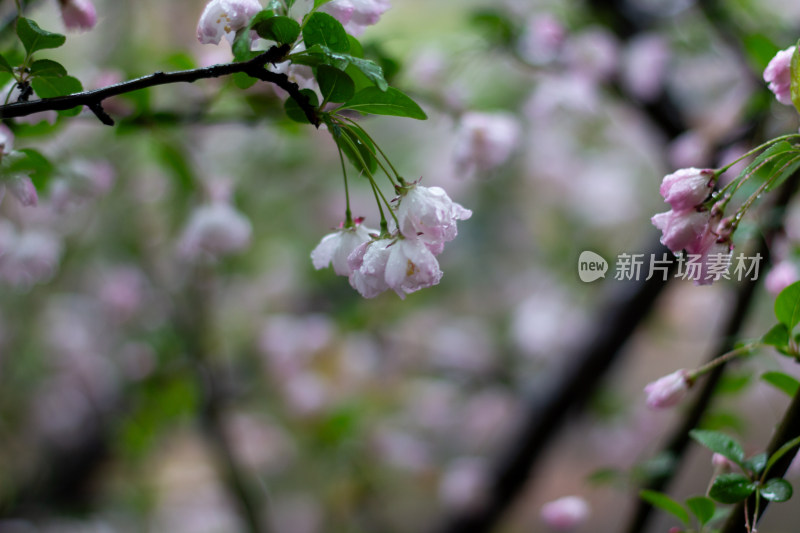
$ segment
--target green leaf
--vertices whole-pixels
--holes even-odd
[[[66,39],[64,35],[49,32],[40,28],[37,23],[32,20],[20,17],[17,22],[17,34],[24,46],[26,51],[29,56],[39,50],[57,48],[61,46],[65,43]]]
[[[715,390],[715,394],[735,394],[740,392],[750,384],[752,375],[748,374],[731,375],[725,374],[718,384]]]
[[[781,372],[774,371],[772,372],[767,372],[761,375],[761,379],[784,393],[790,397],[794,397],[797,393],[798,389],[800,389],[800,381],[789,375]]]
[[[666,495],[662,493],[650,490],[642,490],[639,494],[640,498],[658,508],[675,516],[685,524],[688,525],[690,518],[688,513],[680,503]]]
[[[59,63],[55,61],[46,59],[37,60],[32,63],[30,67],[30,75],[34,77],[62,77],[67,75],[66,69]]]
[[[378,64],[373,61],[365,59],[349,54],[335,52],[324,46],[317,44],[303,52],[290,56],[293,63],[301,64],[315,67],[321,64],[325,64],[344,71],[348,70],[351,65],[355,68],[372,83],[384,91],[388,88],[388,84],[385,79],[383,70]],[[352,71],[348,71],[348,74],[355,79]]]
[[[759,492],[762,497],[773,502],[784,502],[790,499],[793,493],[793,488],[790,483],[783,479],[778,478],[774,478],[765,482],[764,486],[759,489]]]
[[[505,13],[499,10],[489,9],[484,9],[473,13],[470,22],[479,29],[483,31],[486,36],[490,41],[505,44],[512,43],[515,39],[516,31],[514,27],[513,20]]]
[[[776,462],[780,460],[782,457],[788,453],[794,448],[800,445],[800,436],[791,440],[783,445],[770,457],[765,469],[765,474],[769,472]]]
[[[317,9],[323,5],[331,1],[332,0],[314,0],[314,8],[312,9]]]
[[[422,120],[427,119],[426,113],[409,97],[397,89],[390,87],[385,92],[376,87],[370,87],[357,92],[354,97],[338,109],[352,109],[362,113],[406,117]]]
[[[732,473],[730,474],[722,474],[716,478],[709,492],[709,496],[720,503],[731,504],[737,503],[749,497],[756,489],[756,484],[750,481],[745,475]]]
[[[2,55],[0,55],[0,72],[6,72],[14,74],[13,73],[13,68],[9,63],[6,58]]]
[[[300,34],[301,30],[300,24],[293,19],[283,16],[274,16],[258,18],[260,14],[266,12],[262,12],[257,15],[253,22],[253,29],[257,32],[260,37],[277,42],[279,44],[294,43]]]
[[[744,461],[743,465],[747,470],[752,472],[756,475],[759,475],[764,469],[767,463],[768,459],[768,453],[760,453],[751,457]]]
[[[744,451],[741,445],[736,440],[721,432],[705,430],[692,430],[689,435],[695,440],[713,452],[718,453],[740,465],[744,459]]]
[[[790,84],[791,96],[792,101],[796,109],[800,112],[800,40],[797,42],[791,59],[790,68],[790,72],[791,80]]]
[[[371,174],[377,170],[377,161],[374,156],[375,149],[372,143],[363,133],[356,128],[350,126],[335,124],[329,121],[329,128],[333,136],[336,143],[351,163],[359,172],[364,173],[368,170]]]
[[[706,524],[713,518],[716,507],[715,502],[709,498],[700,496],[698,497],[693,497],[686,500],[686,505],[697,518],[702,525]]]
[[[767,345],[784,348],[787,348],[789,343],[789,333],[785,324],[776,324],[762,337],[761,342]]]
[[[350,46],[346,31],[340,22],[330,15],[326,13],[314,12],[307,20],[302,30],[303,38],[307,48],[311,47],[318,44],[326,47],[334,52],[348,52]]]
[[[260,54],[261,52],[251,51],[252,43],[249,27],[245,27],[237,31],[232,46],[232,50],[235,62],[242,62],[247,61]]]
[[[781,291],[776,300],[774,308],[775,315],[779,322],[785,325],[790,332],[800,320],[800,280],[790,285]]]
[[[71,76],[64,76],[60,77],[39,77],[35,78],[30,82],[33,89],[40,98],[51,98],[68,95],[80,92],[83,90],[82,86],[79,80]]]
[[[337,102],[344,102],[353,97],[355,90],[353,80],[346,74],[340,70],[326,65],[320,65],[316,71],[316,78],[320,88],[324,101]]]
[[[585,479],[589,484],[601,486],[602,485],[624,486],[626,478],[625,472],[619,469],[610,467],[604,467],[596,470],[589,474]]]
[[[758,71],[763,71],[771,60],[780,49],[768,36],[758,33],[750,33],[743,36],[742,41],[746,52]]]
[[[284,109],[287,115],[291,120],[302,123],[309,123],[309,120],[300,105],[292,98],[288,98],[284,104]],[[310,89],[301,89],[300,93],[308,97],[310,105],[317,109],[319,103],[318,98],[315,92]]]
[[[18,174],[24,174],[29,176],[38,190],[42,190],[46,185],[53,172],[54,168],[51,162],[37,150],[26,148],[27,149],[15,150],[3,157],[1,169],[2,175],[7,176]]]

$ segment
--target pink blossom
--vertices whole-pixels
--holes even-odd
[[[666,212],[657,214],[651,218],[651,222],[662,231],[661,243],[675,253],[686,249],[693,253],[698,253],[699,246],[703,241],[710,216],[708,212],[699,212],[694,210],[680,211],[671,210]]]
[[[672,373],[646,385],[644,391],[647,396],[646,403],[649,408],[654,409],[658,409],[671,407],[679,403],[685,396],[692,383],[690,376],[689,371],[685,369],[681,369]]]
[[[486,172],[496,168],[505,163],[519,143],[521,132],[519,124],[515,118],[505,113],[493,113],[467,112],[462,116],[456,136],[454,151],[455,162],[459,172],[470,174],[474,172]]]
[[[712,189],[716,174],[710,169],[699,169],[693,167],[681,169],[664,177],[659,192],[675,211],[683,211],[691,209],[700,204],[707,198]]]
[[[544,65],[554,61],[560,52],[566,36],[566,30],[559,20],[549,13],[545,13],[531,18],[527,23],[519,42],[519,52],[529,62],[536,65]]]
[[[8,154],[13,150],[14,136],[13,132],[4,124],[0,123],[0,153],[4,154]]]
[[[355,225],[350,228],[342,228],[335,232],[325,236],[311,253],[311,257],[314,267],[318,270],[332,265],[336,275],[349,276],[352,272],[348,264],[348,256],[358,247],[371,239],[370,233],[378,233],[364,226],[357,220]]]
[[[443,472],[438,489],[439,498],[446,507],[453,509],[474,509],[479,507],[486,501],[486,490],[489,479],[489,470],[486,460],[482,458],[461,457],[452,461]]]
[[[11,193],[22,206],[29,207],[36,206],[38,203],[38,197],[36,189],[30,177],[26,175],[15,175],[8,182],[8,187]]]
[[[218,44],[223,36],[232,44],[237,31],[247,26],[251,18],[263,8],[258,0],[211,0],[206,6],[199,20],[197,30],[197,37],[201,44]]]
[[[731,471],[736,467],[735,463],[723,455],[715,452],[712,456],[712,464],[715,469],[725,472]]]
[[[541,517],[547,526],[557,531],[569,531],[581,525],[588,518],[590,511],[588,503],[582,497],[572,496],[566,496],[545,504],[541,510]]]
[[[90,0],[60,0],[61,12],[62,19],[67,30],[86,31],[91,29],[97,24],[97,16],[95,8],[93,4]]]
[[[418,238],[425,242],[434,254],[440,253],[444,247],[444,243],[453,240],[457,235],[457,220],[465,220],[471,218],[472,212],[459,204],[452,201],[444,190],[439,187],[425,187],[414,183],[401,190],[396,213],[400,231],[405,237],[414,239]]]
[[[660,92],[664,84],[666,71],[670,56],[670,47],[663,37],[656,34],[643,34],[630,40],[624,53],[622,69],[622,80],[626,88],[636,97],[646,102],[652,101]]]
[[[348,259],[348,264],[352,271],[349,278],[351,284],[364,298],[371,298],[389,289],[393,289],[403,300],[406,295],[426,287],[438,284],[442,275],[436,258],[423,241],[417,239],[397,238],[366,242],[355,249]]]
[[[362,34],[366,27],[376,24],[379,20],[382,14],[392,6],[388,0],[334,0],[320,7],[320,11],[325,12],[331,15],[344,25],[346,31],[351,35],[358,36]]]
[[[195,259],[205,255],[215,257],[226,255],[244,250],[250,243],[252,228],[250,221],[232,206],[226,203],[212,203],[195,208],[184,230],[180,240],[179,249],[188,258]]]
[[[763,76],[764,81],[768,83],[769,89],[774,93],[776,98],[781,104],[788,105],[792,105],[791,92],[791,62],[795,49],[795,45],[778,52],[769,63],[764,71]]]
[[[765,285],[767,291],[774,295],[778,294],[786,287],[800,279],[800,274],[795,264],[788,260],[784,260],[773,266],[766,278]]]

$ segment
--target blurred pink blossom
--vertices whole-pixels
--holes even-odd
[[[712,465],[717,471],[722,472],[729,472],[735,469],[736,465],[735,463],[723,455],[719,453],[714,453],[712,456]]]
[[[778,52],[769,63],[763,74],[764,81],[768,83],[769,89],[774,93],[776,98],[781,104],[788,105],[792,105],[791,90],[791,62],[795,49],[795,45]]]
[[[681,369],[650,383],[645,387],[644,391],[647,396],[646,401],[647,406],[653,409],[658,409],[671,407],[678,404],[686,395],[691,385],[689,370]]]
[[[356,36],[360,36],[367,27],[376,24],[379,20],[382,14],[392,6],[388,0],[334,0],[323,5],[319,10],[331,15],[344,25],[346,31],[350,34]]]
[[[475,172],[487,172],[496,168],[505,163],[520,142],[521,128],[517,120],[512,116],[506,113],[496,112],[492,113],[474,112],[467,112],[461,118],[455,137],[454,156],[458,171],[465,174],[471,174]]]
[[[190,259],[197,259],[203,257],[217,258],[244,250],[249,246],[252,232],[251,222],[231,205],[227,203],[216,202],[197,207],[191,215],[180,239],[179,250],[186,257]]]
[[[661,36],[653,34],[646,34],[637,36],[630,40],[623,55],[622,76],[622,81],[625,87],[636,97],[643,101],[648,102],[654,99],[661,92],[665,78],[666,68],[670,58],[670,51],[668,43]]]
[[[91,0],[60,0],[61,14],[65,26],[68,30],[85,31],[92,29],[97,24],[97,14],[94,6]]]
[[[484,458],[472,457],[460,457],[451,461],[445,469],[440,479],[438,492],[440,501],[449,509],[472,509],[479,508],[486,500],[486,493],[489,480],[489,466]]]
[[[615,36],[608,30],[598,27],[592,27],[569,37],[564,44],[564,54],[568,65],[575,73],[594,82],[599,82],[607,80],[618,70],[620,56],[619,44]]]
[[[784,260],[773,266],[767,276],[765,282],[765,287],[772,295],[777,295],[785,288],[800,279],[800,274],[796,266],[792,261]]]
[[[8,188],[11,193],[23,207],[35,207],[38,203],[38,197],[36,189],[30,177],[26,175],[17,175],[10,178],[11,179],[7,182]]]
[[[519,53],[525,60],[535,65],[545,65],[556,59],[560,53],[566,38],[566,30],[559,20],[550,13],[543,13],[530,18],[526,24],[518,44]]]
[[[211,0],[206,6],[199,20],[197,28],[197,38],[201,44],[218,44],[223,36],[232,44],[235,36],[236,31],[247,26],[251,18],[263,8],[258,0]]]
[[[9,153],[13,150],[14,136],[13,132],[4,124],[0,123],[0,153],[5,154]]]
[[[541,518],[547,526],[556,531],[569,531],[576,528],[585,522],[589,515],[590,511],[589,505],[583,498],[576,496],[566,496],[550,502],[543,505],[541,512]]]

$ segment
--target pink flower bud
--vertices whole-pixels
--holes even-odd
[[[735,463],[723,455],[715,452],[712,456],[712,464],[714,468],[723,471],[730,471],[734,469]]]
[[[659,192],[675,211],[682,211],[691,209],[700,204],[707,198],[712,189],[715,179],[714,171],[710,169],[699,169],[691,167],[679,170],[664,177]]]
[[[765,280],[765,286],[768,292],[774,295],[779,294],[785,288],[796,281],[800,280],[800,275],[794,263],[784,260],[772,267]]]
[[[355,36],[359,36],[369,26],[376,24],[384,12],[388,10],[391,6],[388,0],[334,0],[323,5],[320,10],[331,15],[342,23],[348,33]]]
[[[26,207],[36,206],[38,203],[38,197],[36,189],[30,177],[23,175],[19,175],[12,177],[8,183],[8,187],[13,196],[20,202],[20,204]]]
[[[557,531],[569,531],[581,525],[588,517],[590,510],[586,501],[582,498],[575,496],[566,496],[545,504],[541,510],[541,517],[547,526]]]
[[[661,243],[672,251],[677,253],[685,249],[695,250],[703,240],[709,220],[709,212],[685,211],[679,211],[671,210],[667,212],[657,214],[651,218],[651,222],[662,231]]]
[[[769,63],[763,74],[764,81],[768,83],[769,89],[774,93],[777,100],[784,105],[792,105],[791,94],[791,60],[795,50],[795,45],[788,48],[777,53]]]
[[[68,30],[87,31],[93,28],[97,22],[97,16],[95,8],[90,0],[60,0],[62,20]]]
[[[647,396],[646,403],[649,408],[654,409],[658,409],[671,407],[679,403],[685,396],[691,384],[689,371],[685,369],[681,369],[648,384],[645,388],[644,391]]]

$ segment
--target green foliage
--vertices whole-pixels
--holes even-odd
[[[713,452],[718,453],[738,464],[741,465],[745,457],[743,448],[736,440],[723,433],[717,431],[701,430],[692,430],[689,435],[695,440]]]
[[[34,77],[54,77],[59,78],[67,75],[67,70],[59,63],[55,61],[47,59],[43,59],[39,60],[35,60],[30,67],[30,75]]]
[[[779,322],[785,325],[790,332],[800,321],[800,282],[795,282],[782,290],[776,299],[774,309],[775,315]]]
[[[791,79],[790,86],[790,92],[792,101],[796,109],[800,112],[800,45],[800,40],[797,41],[791,60],[790,67],[790,75]]]
[[[390,87],[385,92],[376,87],[370,87],[360,91],[351,99],[340,107],[339,110],[350,109],[366,114],[386,115],[412,118],[420,120],[428,119],[423,110],[409,97],[397,89]]]
[[[375,62],[348,54],[336,52],[325,46],[317,44],[303,52],[291,55],[292,63],[302,64],[315,67],[321,64],[326,64],[343,71],[352,66],[359,71],[371,82],[382,90],[388,89],[388,83],[385,79],[383,69]],[[352,77],[352,73],[348,72]]]
[[[36,77],[31,81],[31,85],[36,93],[41,98],[51,98],[68,95],[80,92],[83,90],[82,84],[78,79],[71,76],[52,77],[49,76],[45,77]]]
[[[701,525],[704,525],[708,523],[713,519],[716,508],[714,501],[709,498],[699,496],[697,497],[693,497],[686,500],[686,505],[697,518]]]
[[[491,42],[504,45],[512,45],[515,41],[517,32],[513,20],[503,11],[491,9],[482,9],[473,13],[471,17],[470,22],[484,34]]]
[[[251,23],[252,28],[262,38],[274,41],[279,44],[290,44],[295,42],[299,37],[301,30],[299,23],[289,17],[281,16],[276,16],[270,11],[262,11],[256,15]]]
[[[642,490],[639,494],[641,499],[662,510],[671,514],[676,517],[682,522],[687,525],[689,524],[690,518],[688,513],[684,507],[678,502],[665,494],[650,490]]]
[[[46,186],[53,173],[54,168],[52,164],[48,159],[35,149],[26,148],[19,150],[15,150],[3,157],[0,166],[0,174],[3,178],[19,174],[23,174],[28,175],[39,190]]]
[[[32,20],[21,17],[17,20],[16,32],[29,57],[38,50],[57,48],[63,45],[66,41],[66,37],[60,34],[49,32],[40,28],[37,23]]]
[[[257,84],[258,79],[254,78],[243,72],[238,72],[240,73],[235,73],[232,77],[233,83],[239,88],[243,90],[252,87],[256,82]]]
[[[316,45],[320,45],[326,47],[334,52],[348,52],[350,47],[350,42],[347,34],[342,24],[333,17],[325,13],[315,12],[307,19],[302,29],[303,40],[306,45],[307,49]]]
[[[344,102],[352,98],[355,92],[355,88],[354,83],[348,75],[340,70],[326,65],[320,65],[316,70],[316,78],[320,88],[323,97],[323,101],[336,102]]]
[[[773,144],[756,157],[751,164],[746,167],[739,176],[743,177],[753,173],[751,186],[756,186],[772,178],[772,182],[765,190],[771,190],[783,183],[800,165],[800,161],[796,161],[799,154],[797,147],[785,141],[780,141]]]
[[[284,111],[291,120],[302,123],[309,123],[309,120],[305,113],[298,103],[296,102],[294,98],[288,98],[284,104]],[[314,91],[310,89],[301,89],[300,93],[304,95],[308,98],[309,104],[316,109],[319,105],[318,97]]]
[[[377,169],[377,161],[374,155],[375,151],[374,145],[360,128],[353,127],[345,124],[335,123],[329,121],[328,125],[335,142],[351,163],[360,173],[374,173]]]
[[[772,455],[767,463],[764,473],[764,475],[768,474],[771,469],[782,457],[788,453],[794,448],[800,445],[800,437],[796,437],[782,446],[774,453]]]
[[[767,481],[759,490],[760,495],[767,500],[774,502],[784,502],[789,500],[793,493],[792,485],[783,479],[774,478]]]
[[[751,472],[755,475],[759,475],[764,469],[767,463],[768,458],[768,454],[764,452],[765,453],[760,453],[753,456],[744,461],[743,465],[745,469]]]
[[[780,350],[782,349],[782,353],[787,353],[789,341],[789,332],[785,324],[776,324],[761,338],[761,342],[766,345],[774,346]]]
[[[783,392],[790,397],[794,397],[800,387],[800,381],[789,375],[781,372],[774,371],[770,372],[767,372],[761,375],[761,380],[762,380]]]
[[[741,474],[734,473],[718,475],[714,481],[709,492],[709,496],[713,499],[721,503],[734,504],[744,500],[752,494],[756,489],[756,484],[747,477]]]
[[[8,61],[3,55],[0,55],[0,72],[4,72],[13,73],[13,68]]]

